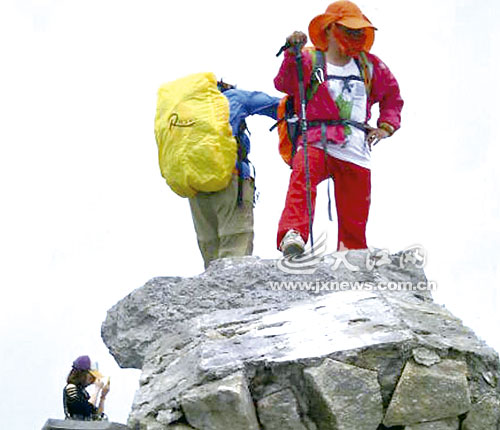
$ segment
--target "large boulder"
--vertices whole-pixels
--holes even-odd
[[[390,428],[448,429],[463,421],[471,414],[470,423],[477,422],[478,409],[489,415],[488,423],[497,419],[499,364],[498,356],[447,310],[433,301],[428,282],[419,262],[401,253],[376,260],[373,251],[361,250],[324,256],[301,273],[301,266],[251,257],[218,260],[212,263],[206,272],[193,278],[155,278],[123,299],[109,311],[101,335],[120,366],[143,369],[129,419],[129,426],[134,429],[149,430],[183,428],[226,430],[228,421],[236,428],[365,430]]]

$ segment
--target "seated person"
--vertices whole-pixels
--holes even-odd
[[[103,418],[105,397],[109,391],[109,380],[105,386],[101,380],[102,376],[96,369],[91,369],[91,362],[89,356],[79,356],[73,363],[71,371],[67,378],[67,384],[64,389],[63,397],[65,416],[70,419],[91,421],[92,420],[99,420]],[[85,388],[94,383],[97,388],[96,393],[91,397]],[[95,405],[100,391],[100,399],[98,405]]]

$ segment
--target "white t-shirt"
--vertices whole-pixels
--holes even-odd
[[[367,96],[364,82],[361,76],[359,69],[353,58],[349,63],[344,66],[336,66],[327,62],[327,76],[333,76],[348,77],[353,76],[359,79],[328,79],[328,85],[330,94],[340,110],[340,117],[344,119],[350,119],[359,122],[364,123],[366,119]],[[353,126],[349,126],[345,128],[346,138],[344,144],[335,144],[328,141],[327,148],[328,154],[336,158],[356,164],[366,168],[370,168],[370,151],[368,145],[365,141],[365,132]],[[322,142],[317,142],[312,145],[323,149]]]

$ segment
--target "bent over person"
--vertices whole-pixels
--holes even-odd
[[[106,396],[109,391],[109,381],[105,386],[101,381],[102,375],[96,370],[91,368],[91,359],[87,356],[79,356],[73,363],[72,368],[67,378],[67,384],[64,389],[63,396],[63,401],[65,416],[70,419],[87,421],[96,420],[100,420],[104,415],[104,405]],[[98,389],[92,397],[85,389],[92,384],[96,384]],[[100,391],[99,403],[96,402]]]
[[[253,247],[253,212],[255,187],[248,159],[250,142],[245,120],[248,116],[258,114],[276,119],[280,99],[257,91],[245,91],[216,79],[212,72],[204,72],[189,75],[164,84],[159,88],[155,125],[155,135],[158,148],[160,170],[170,188],[179,196],[188,198],[198,242],[206,269],[212,260],[224,257],[252,255]]]
[[[254,232],[253,228],[254,220],[253,214],[255,186],[248,158],[250,150],[250,143],[245,120],[249,116],[257,114],[277,119],[277,109],[280,99],[266,94],[262,92],[241,90],[229,84],[218,81],[218,88],[229,101],[229,121],[234,136],[238,145],[238,154],[233,176],[231,181],[225,189],[215,192],[199,192],[193,197],[189,199],[190,206],[198,243],[206,268],[211,261],[223,257],[252,255],[253,249]]]
[[[309,172],[306,172],[304,149],[301,145],[303,136],[297,140],[298,147],[292,161],[292,171],[285,206],[279,223],[277,239],[278,248],[286,255],[301,254],[309,237],[309,226],[313,218],[317,184],[330,177],[334,180],[338,227],[337,250],[368,248],[365,233],[369,210],[371,189],[370,172],[370,158],[372,147],[380,140],[391,136],[400,126],[400,117],[403,103],[397,82],[387,66],[377,57],[369,52],[374,40],[375,28],[356,5],[349,1],[338,1],[329,5],[325,13],[315,17],[309,24],[309,35],[315,48],[302,48],[308,40],[303,32],[295,32],[288,37],[284,60],[274,82],[277,89],[294,97],[296,112],[300,112],[301,105],[296,54],[300,52],[302,60],[302,82],[306,89],[307,149]],[[372,105],[379,103],[380,114],[375,128],[368,126]],[[308,209],[308,197],[312,205]]]

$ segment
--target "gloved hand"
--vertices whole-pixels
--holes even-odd
[[[291,47],[292,48],[300,49],[306,44],[308,39],[306,34],[300,31],[296,31],[287,37],[286,41],[286,45],[288,45],[290,50]]]

